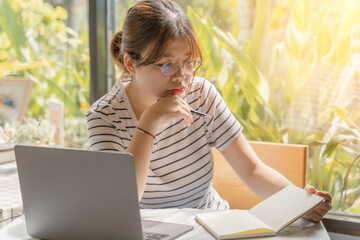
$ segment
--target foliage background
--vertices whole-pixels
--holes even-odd
[[[67,26],[68,12],[60,6],[55,7],[51,4],[42,0],[29,0],[25,1],[17,0],[0,0],[0,77],[25,77],[30,79],[34,82],[34,86],[27,116],[37,118],[48,118],[49,113],[48,106],[49,101],[59,99],[64,103],[65,119],[65,133],[67,146],[76,147],[86,147],[86,127],[83,120],[89,104],[89,53],[87,24],[82,22],[77,31]]]
[[[308,183],[333,195],[333,208],[336,210],[360,213],[360,171],[359,167],[360,151],[360,76],[360,19],[358,13],[360,9],[360,2],[351,0],[339,2],[331,0],[317,1],[296,0],[292,1],[259,1],[247,1],[249,7],[253,6],[253,19],[250,38],[244,41],[239,24],[216,20],[224,26],[214,21],[212,12],[196,6],[187,6],[187,12],[194,25],[202,46],[204,60],[201,75],[213,80],[232,111],[244,127],[244,133],[248,139],[309,145],[310,149],[308,167]],[[227,1],[226,19],[241,21],[238,15],[241,11],[239,1]],[[215,2],[213,11],[219,12]]]
[[[360,14],[360,2],[356,0],[337,1],[333,0],[314,1],[308,0],[229,0],[225,1],[177,0],[186,10],[195,27],[204,57],[204,63],[199,74],[214,82],[232,111],[244,127],[244,133],[248,139],[277,142],[307,144],[310,148],[308,168],[308,182],[318,188],[330,192],[334,196],[333,209],[360,214],[360,155]],[[77,28],[69,27],[69,12],[63,8],[42,0],[0,0],[0,76],[22,76],[32,79],[35,84],[27,117],[48,117],[47,103],[53,98],[61,99],[65,106],[65,133],[67,146],[87,148],[85,114],[89,104],[89,54],[87,20],[80,21]],[[115,12],[116,29],[120,29],[127,9],[135,1],[117,0]]]

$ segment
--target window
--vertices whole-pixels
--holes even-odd
[[[15,1],[6,0],[1,1],[0,12],[0,78],[19,77],[31,79],[34,84],[28,109],[25,116],[29,118],[42,119],[50,119],[49,102],[57,102],[59,107],[63,106],[64,118],[64,128],[59,130],[64,137],[64,146],[86,148],[88,144],[85,121],[85,115],[89,105],[89,57],[88,34],[88,5],[87,0],[62,1],[58,0],[49,1],[39,0],[23,1],[19,0]]]

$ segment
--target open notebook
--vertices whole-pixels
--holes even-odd
[[[276,235],[280,231],[324,201],[324,199],[316,195],[307,193],[306,191],[293,185],[290,185],[261,202],[249,210],[239,210],[215,211],[196,214],[196,219],[210,232],[218,239],[235,239],[251,237],[255,237]]]

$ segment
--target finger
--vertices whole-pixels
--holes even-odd
[[[304,189],[308,191],[310,193],[315,194],[324,198],[326,201],[331,202],[332,198],[331,196],[328,192],[324,191],[317,191],[313,186],[309,185],[307,185]]]
[[[304,189],[308,192],[313,194],[316,193],[316,189],[312,186],[311,185],[307,185]]]
[[[186,101],[179,96],[177,95],[169,94],[164,97],[159,99],[158,102],[161,102],[166,101],[164,102],[174,106],[175,108],[175,112],[176,112],[184,117],[190,118],[189,119],[190,121],[188,122],[192,122],[193,121],[190,109],[192,108],[186,103]]]
[[[169,106],[176,107],[181,106],[179,107],[186,106],[187,106],[183,99],[182,99],[176,95],[168,94],[167,96],[160,98],[156,102],[163,105],[166,104]]]
[[[192,120],[190,110],[185,107],[180,106],[179,108],[178,106],[177,113],[178,115],[179,113],[182,117],[187,118],[191,118]]]
[[[184,122],[186,126],[190,126],[192,122],[188,117],[184,117],[183,120],[184,118]]]
[[[190,126],[194,121],[191,115],[188,119],[187,117],[188,125],[186,126]]]
[[[318,206],[318,207],[326,211],[327,211],[331,210],[332,206],[330,202],[325,201]]]
[[[186,111],[187,115],[184,119],[186,120],[186,126],[190,126],[193,121],[194,121],[191,113],[189,108],[187,107],[189,106],[182,106],[183,110]]]
[[[189,126],[189,124],[187,118],[183,118],[184,120],[185,126]]]
[[[191,116],[191,111],[190,110],[191,108],[182,98],[181,101],[180,105],[183,109],[187,111],[190,116]]]
[[[323,216],[329,211],[324,209],[323,209],[320,207],[316,207],[316,208],[312,210],[321,216]]]
[[[322,218],[322,216],[318,213],[315,211],[313,210],[311,211],[304,216],[304,218],[314,222],[320,222]]]
[[[190,107],[185,100],[185,99],[178,95],[174,95],[180,100],[181,103],[189,107]]]
[[[332,198],[330,194],[328,192],[322,191],[316,191],[316,195],[323,197],[326,201],[331,202]]]

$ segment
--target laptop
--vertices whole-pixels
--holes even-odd
[[[19,177],[25,217],[28,234],[33,237],[47,239],[135,239],[156,239],[167,240],[174,239],[192,230],[194,226],[179,224],[141,220],[139,206],[133,156],[127,153],[113,152],[102,152],[65,148],[40,147],[36,146],[15,145],[15,154]]]

